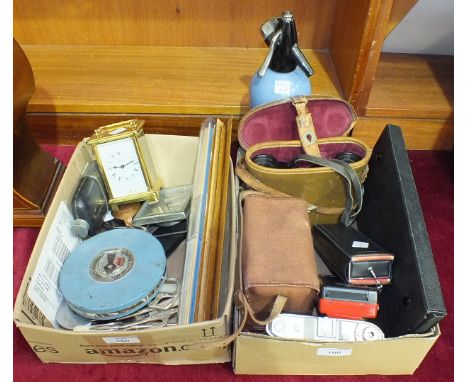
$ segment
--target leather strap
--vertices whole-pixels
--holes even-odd
[[[246,309],[248,314],[254,322],[260,325],[266,325],[270,322],[277,316],[281,313],[287,301],[287,297],[281,295],[277,295],[274,302],[273,306],[267,319],[263,320],[260,320],[255,317],[255,313],[249,305],[245,297],[242,292],[243,297],[243,301],[244,309]]]
[[[346,180],[347,186],[347,198],[345,208],[340,218],[340,222],[347,226],[350,226],[359,213],[362,207],[363,199],[363,188],[356,172],[348,163],[337,159],[331,159],[331,160],[315,157],[308,155],[301,155],[297,157],[296,161],[303,161],[317,165],[330,168],[342,176]]]
[[[132,220],[135,215],[141,207],[141,203],[139,202],[136,202],[132,203],[126,204],[118,206],[118,210],[113,212],[113,216],[117,219],[123,220],[124,221],[126,226],[128,227],[132,227],[133,225]]]
[[[291,101],[297,111],[296,122],[300,139],[305,153],[312,156],[321,157],[321,155],[317,141],[317,137],[311,114],[307,108],[308,101],[306,97],[292,97]]]
[[[245,159],[241,159],[236,166],[235,172],[238,177],[251,188],[255,190],[269,195],[275,197],[291,197],[291,196],[273,188],[263,183],[251,174],[246,168],[245,163]]]
[[[238,337],[244,328],[247,321],[249,315],[253,321],[261,325],[266,325],[274,319],[281,312],[285,305],[287,298],[283,296],[279,295],[276,298],[273,307],[269,316],[266,320],[260,320],[256,319],[254,313],[245,296],[239,289],[235,294],[236,305],[242,316],[242,319],[236,331],[229,336],[209,341],[206,341],[189,345],[188,348],[191,350],[207,350],[226,347]]]

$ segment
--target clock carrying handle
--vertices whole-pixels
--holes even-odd
[[[138,129],[144,125],[144,120],[131,119],[133,120],[129,120],[103,126],[102,126],[95,130],[96,137],[108,136],[109,135],[117,134],[124,131],[129,127]]]

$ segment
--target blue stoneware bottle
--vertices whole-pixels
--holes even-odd
[[[250,107],[252,108],[265,103],[280,99],[301,95],[310,95],[312,91],[311,84],[309,78],[314,72],[312,68],[298,46],[295,22],[291,12],[285,10],[281,17],[272,18],[262,25],[261,32],[265,41],[269,47],[268,53],[262,65],[252,78],[250,86]]]

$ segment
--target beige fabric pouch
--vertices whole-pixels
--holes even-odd
[[[250,194],[245,197],[243,211],[242,258],[242,278],[243,292],[250,307],[258,320],[264,320],[271,315],[273,306],[278,296],[283,296],[285,301],[282,312],[299,313],[310,313],[314,305],[314,301],[320,288],[313,247],[311,227],[308,215],[308,203],[300,199],[288,197],[272,197],[260,194]]]

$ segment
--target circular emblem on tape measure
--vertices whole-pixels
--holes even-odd
[[[97,281],[108,282],[116,281],[126,275],[132,269],[134,262],[134,256],[131,251],[125,248],[114,248],[110,249],[107,249],[99,253],[93,260],[90,266],[90,272],[92,277]]]

